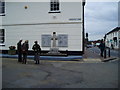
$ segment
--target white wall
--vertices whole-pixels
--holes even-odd
[[[61,34],[68,34],[68,47],[60,47],[60,50],[69,50],[82,51],[82,40],[81,42],[82,38],[82,33],[80,29],[81,28],[83,27],[79,24],[72,24],[74,25],[69,24],[71,25],[67,24],[68,25],[61,24],[53,25],[55,24],[50,24],[48,25],[34,25],[18,26],[14,26],[4,27],[5,29],[6,34],[5,37],[6,35],[5,43],[5,47],[7,50],[10,45],[11,45],[15,46],[17,42],[21,39],[25,40],[29,40],[30,48],[31,50],[33,43],[34,45],[34,41],[37,40],[38,40],[38,41],[40,44],[41,46],[41,35],[44,34],[51,34],[52,36],[52,32],[56,32],[58,34],[56,35]],[[44,50],[49,50],[49,48],[43,47],[41,48]]]
[[[60,9],[61,13],[48,13],[50,10],[50,3],[48,2],[6,2],[6,15],[2,17],[3,19],[2,21],[3,27],[5,30],[5,47],[2,48],[5,49],[9,49],[8,47],[12,45],[15,46],[16,46],[17,42],[21,39],[25,40],[29,40],[30,49],[31,51],[32,45],[33,45],[35,40],[38,40],[41,46],[41,35],[44,34],[51,34],[51,36],[53,32],[56,32],[58,34],[68,34],[68,47],[60,47],[60,50],[78,51],[82,51],[82,31],[83,33],[82,20],[82,3],[80,2],[61,2],[60,5]],[[44,50],[49,50],[49,48],[43,47],[41,48]],[[23,8],[28,5],[28,9]],[[77,19],[72,21],[68,19]],[[78,19],[80,19],[81,19],[81,20],[77,20]],[[54,17],[56,18],[53,18]],[[25,25],[26,24],[28,25]]]
[[[78,18],[82,18],[82,3],[74,2],[61,2],[60,5],[60,9],[61,13],[48,13],[50,10],[50,3],[48,2],[6,2],[6,15],[2,17],[3,19],[3,25],[10,24],[22,24],[39,23],[49,23],[58,22],[56,23],[61,22],[81,22],[81,20],[75,21],[69,21],[69,19]],[[26,6],[28,6],[28,9],[23,8]],[[56,19],[53,19],[53,16],[56,16]]]

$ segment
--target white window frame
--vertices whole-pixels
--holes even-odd
[[[50,12],[48,13],[60,13],[60,4],[59,0],[51,0],[50,3]]]

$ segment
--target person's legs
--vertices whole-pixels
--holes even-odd
[[[101,50],[101,55],[103,58],[103,50]]]
[[[18,56],[18,62],[22,62],[22,53],[19,53]]]
[[[36,63],[34,64],[39,64],[39,54],[37,53],[35,53],[34,59]]]
[[[38,59],[37,57],[38,63],[39,65],[39,60],[40,58],[38,53]]]
[[[23,63],[26,64],[27,60],[27,54],[25,53],[23,53]]]
[[[39,63],[39,58],[38,60],[38,65]]]
[[[22,53],[20,53],[20,62],[22,62]]]
[[[20,62],[20,53],[18,53],[18,62]]]
[[[27,62],[27,54],[25,54],[25,65]]]
[[[23,53],[23,63],[25,63],[25,53]]]
[[[35,59],[34,57],[35,60],[35,64],[37,64],[37,53],[35,53]]]

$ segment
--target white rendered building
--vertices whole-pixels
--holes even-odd
[[[114,49],[119,49],[120,45],[120,27],[117,27],[115,28],[111,31],[106,34],[106,37],[105,42],[106,46],[112,48],[112,44]]]
[[[79,2],[64,2],[64,0],[48,0],[45,2],[13,2],[3,1],[4,0],[0,1],[0,18],[2,18],[2,22],[0,26],[0,47],[2,47],[3,52],[9,50],[9,46],[16,46],[17,48],[17,42],[21,39],[25,40],[29,40],[29,51],[32,51],[32,47],[34,43],[35,40],[37,40],[41,46],[42,52],[48,52],[52,46],[52,39],[53,32],[56,32],[57,39],[56,41],[56,45],[59,49],[59,51],[64,52],[65,52],[67,49],[70,54],[83,54],[84,52],[84,8],[85,2],[82,1],[84,0],[79,0]],[[21,0],[16,0],[19,1]]]

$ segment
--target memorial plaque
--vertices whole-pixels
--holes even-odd
[[[42,35],[42,47],[51,47],[51,35],[49,35],[45,34],[47,35]]]
[[[58,37],[58,46],[61,47],[68,47],[68,35],[66,34],[59,34]]]

